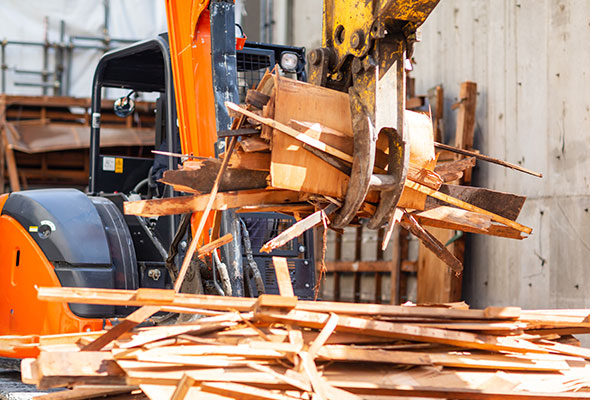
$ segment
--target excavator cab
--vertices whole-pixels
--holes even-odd
[[[99,330],[132,312],[132,308],[100,305],[48,303],[37,300],[36,286],[88,287],[131,290],[143,287],[156,288],[170,287],[171,279],[166,265],[169,249],[180,223],[180,216],[168,216],[152,219],[123,215],[123,202],[131,199],[182,196],[165,185],[155,190],[157,176],[155,169],[175,169],[181,160],[174,157],[154,157],[150,148],[135,156],[114,153],[106,146],[101,147],[101,111],[103,90],[123,89],[126,97],[119,103],[121,116],[132,115],[132,107],[124,104],[133,100],[133,93],[153,93],[157,97],[155,114],[154,149],[177,153],[182,149],[178,128],[174,87],[167,34],[106,53],[97,66],[93,82],[91,118],[90,171],[88,193],[73,189],[50,189],[23,191],[0,196],[0,289],[0,335],[38,335]],[[267,69],[271,69],[289,53],[290,67],[282,72],[305,80],[305,56],[303,48],[248,43],[237,54],[237,85],[241,96],[259,80]],[[278,214],[241,214],[238,226],[259,226],[249,237],[250,253],[242,251],[243,235],[238,235],[238,256],[243,263],[254,261],[259,266],[267,293],[278,292],[269,255],[257,252],[259,245],[294,222],[291,217]],[[289,263],[301,297],[311,297],[314,280],[312,236],[308,235],[276,251],[290,258]],[[24,349],[16,354],[0,352],[0,356],[23,357],[31,355]],[[178,246],[177,266],[184,255],[182,246]],[[244,279],[244,286],[255,287],[249,279]],[[244,292],[253,296],[257,292],[251,289]],[[227,262],[222,251],[221,262]]]

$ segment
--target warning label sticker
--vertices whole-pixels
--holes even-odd
[[[115,173],[123,173],[123,159],[121,158],[116,158],[115,167]]]
[[[115,157],[104,157],[103,160],[103,167],[102,165],[103,171],[115,171]]]

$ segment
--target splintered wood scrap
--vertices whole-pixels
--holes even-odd
[[[449,184],[443,184],[438,191],[442,193],[460,200],[508,219],[517,220],[519,215],[526,200],[525,196],[478,187]],[[451,205],[447,202],[433,197],[427,197],[425,205],[425,209],[429,209],[441,205]],[[450,206],[457,207],[455,205]]]
[[[424,211],[411,213],[421,225],[480,234],[503,237],[520,240],[524,239],[522,232],[511,227],[503,225],[490,223],[491,219],[489,216],[461,209],[444,206],[440,206],[435,208]]]
[[[82,348],[82,351],[88,352],[89,351],[98,351],[130,330],[161,310],[159,306],[144,306],[135,311],[112,328]]]
[[[101,336],[97,338],[82,349],[84,351],[96,351],[101,349],[108,344],[144,321],[156,313],[160,311],[160,307],[154,306],[143,306],[135,311],[121,322]],[[179,292],[190,263],[197,249],[200,236],[205,225],[208,215],[212,208],[215,197],[219,188],[220,182],[229,160],[224,160],[220,167],[216,178],[211,189],[208,200],[200,220],[198,227],[185,256],[174,286],[174,291]],[[236,145],[237,141],[237,137],[232,137],[227,154],[231,155]]]
[[[243,151],[248,153],[253,152],[262,152],[271,150],[269,144],[258,136],[252,136],[244,139],[240,142],[240,146],[243,150]]]
[[[529,335],[509,336],[510,329],[499,329],[493,334],[487,333],[489,328],[512,325],[538,328],[536,319],[545,321],[541,331],[550,332],[553,326],[579,326],[587,316],[579,310],[542,310],[521,312],[520,308],[502,307],[474,310],[455,305],[424,307],[299,301],[295,299],[291,307],[282,307],[274,298],[293,299],[289,296],[272,296],[253,312],[239,315],[231,312],[199,320],[186,325],[148,327],[135,330],[131,336],[116,341],[112,349],[98,352],[56,351],[59,347],[42,349],[40,358],[23,360],[23,380],[43,388],[92,384],[114,389],[126,384],[138,385],[150,399],[193,398],[217,400],[250,398],[280,400],[319,398],[357,399],[361,396],[397,395],[466,398],[505,399],[528,398],[590,398],[590,392],[575,392],[589,384],[582,378],[590,366],[590,351],[552,341],[541,341]],[[156,298],[169,305],[182,298],[194,308],[223,307],[229,311],[239,302],[253,304],[257,299],[219,298],[217,306],[205,301],[206,296],[133,290],[131,297],[143,299]],[[291,285],[286,266],[278,259],[277,270],[283,283]],[[91,298],[93,289],[51,288],[82,293]],[[510,374],[510,381],[501,381],[504,371]],[[97,289],[99,293],[126,292]],[[405,320],[388,320],[394,316],[403,316]],[[321,312],[304,311],[301,307]],[[289,295],[288,288],[280,292]],[[84,302],[83,296],[75,302]]]
[[[289,126],[285,125],[270,118],[266,118],[255,114],[231,102],[226,102],[225,104],[228,109],[237,113],[258,121],[263,124],[278,130],[296,139],[313,147],[337,157],[348,162],[352,162],[353,160],[352,156],[332,146],[326,144],[319,140],[300,132]]]
[[[407,180],[406,182],[406,186],[412,189],[445,202],[452,205],[471,211],[483,214],[490,216],[493,220],[518,230],[529,235],[533,229],[520,224],[514,221],[473,205],[460,200],[453,197],[429,188],[423,185]]]
[[[444,244],[439,241],[419,224],[414,217],[406,212],[404,212],[400,222],[402,226],[414,235],[430,250],[457,274],[461,273],[463,269],[462,263],[448,250]]]
[[[476,157],[467,157],[459,160],[444,162],[437,163],[435,167],[434,172],[440,175],[445,182],[449,182],[454,181],[460,179],[463,175],[464,171],[469,168],[473,168],[476,163]]]
[[[327,216],[336,211],[338,207],[333,204],[331,204],[324,209],[316,212],[302,220],[294,224],[280,234],[263,245],[260,251],[268,253],[275,249],[283,246],[290,241],[304,233],[306,231],[318,225],[327,218]]]
[[[139,387],[135,386],[109,386],[89,385],[87,386],[75,386],[72,390],[49,393],[33,398],[36,400],[81,400],[99,398],[110,398],[123,400],[126,399],[146,398],[143,394],[139,393]],[[127,395],[123,397],[119,395]]]
[[[213,203],[212,208],[216,210],[223,210],[253,206],[258,206],[272,204],[280,204],[299,203],[307,200],[308,196],[306,194],[288,190],[275,190],[259,189],[255,190],[240,191],[219,193]],[[204,210],[210,197],[206,195],[184,196],[163,199],[143,200],[128,202],[124,202],[124,210],[126,215],[135,215],[147,217],[190,213]]]
[[[273,264],[275,272],[280,295],[283,296],[293,297],[294,293],[292,285],[291,278],[288,266],[287,259],[282,257],[273,257]]]
[[[233,239],[233,234],[229,233],[199,248],[197,252],[197,257],[201,258],[202,257],[212,252],[218,248],[226,244],[230,243]]]
[[[334,312],[339,314],[356,315],[402,316],[409,317],[480,320],[499,319],[516,320],[521,316],[521,310],[517,307],[489,307],[483,310],[469,309],[457,309],[445,307],[399,306],[395,305],[298,300],[296,306],[298,310],[318,312]],[[92,304],[136,306],[142,302],[137,301],[139,290],[105,289],[66,287],[39,287],[38,292],[38,299],[45,301]],[[161,289],[153,289],[141,297],[144,304],[163,306],[175,305],[181,307],[229,311],[251,311],[257,302],[255,298],[223,297],[212,295],[196,295],[176,293],[172,302],[168,301],[168,296],[155,296],[151,301],[147,296],[155,291],[169,292]],[[557,320],[559,314],[546,314],[545,320]],[[582,322],[579,319],[563,321],[569,323]],[[532,318],[536,320],[540,317],[536,314]]]
[[[175,282],[174,287],[175,292],[179,292],[193,256],[197,248],[198,244],[209,214],[212,208],[222,179],[230,158],[237,144],[237,137],[233,136],[230,141],[227,152],[227,158],[223,160],[211,189],[207,203],[201,217],[197,228],[186,254]]]
[[[478,153],[478,152],[462,149],[441,143],[435,142],[434,144],[436,148],[453,152],[459,154],[467,156],[474,157],[481,160],[499,165],[535,176],[541,178],[543,177],[543,175],[534,171],[529,170],[518,165],[510,163],[506,161],[495,158]]]
[[[231,158],[229,163],[229,167],[233,169],[240,169],[258,171],[270,171],[271,159],[271,154],[268,152],[252,152],[250,153],[240,150],[239,151],[235,151]],[[220,154],[220,158],[224,158],[224,154]]]
[[[208,159],[197,162],[191,162],[190,165],[182,169],[165,171],[163,177],[159,182],[172,186],[178,191],[190,193],[207,193],[211,192],[215,180],[221,168],[223,161],[218,159]],[[267,181],[268,173],[263,170],[258,170],[238,168],[227,168],[218,185],[218,191],[222,192],[264,188],[267,186]],[[268,164],[270,167],[270,160]]]

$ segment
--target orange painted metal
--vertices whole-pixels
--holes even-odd
[[[103,329],[103,320],[80,318],[73,314],[66,303],[47,302],[38,300],[36,287],[48,287],[61,286],[52,265],[27,231],[12,217],[1,215],[0,220],[0,279],[0,335],[44,335],[70,333],[89,331],[97,331]],[[16,353],[0,349],[0,357],[14,357],[19,358],[35,356],[37,349],[25,347],[17,349]],[[4,196],[0,196],[0,203],[4,203]]]
[[[8,192],[7,194],[0,195],[0,214],[2,210],[5,203],[8,198],[8,194],[9,196]]]
[[[201,0],[185,1],[166,0],[170,49],[174,81],[180,133],[183,153],[210,157],[214,157],[214,145],[217,138],[211,57],[211,41],[209,12],[207,8],[209,2]],[[186,16],[191,15],[190,21]]]
[[[206,157],[215,157],[214,148],[217,136],[211,53],[210,15],[208,10],[209,0],[166,0],[166,7],[170,50],[181,143],[183,153]],[[212,226],[212,217],[209,217],[202,237],[198,239],[207,243],[210,239],[206,233]],[[200,212],[193,215],[192,221],[200,220]],[[196,227],[192,222],[193,233]],[[190,21],[186,16],[191,15]]]

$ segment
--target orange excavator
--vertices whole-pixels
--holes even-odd
[[[166,153],[213,158],[224,151],[225,142],[217,133],[230,129],[231,120],[224,105],[226,101],[238,103],[267,70],[278,64],[282,74],[306,81],[305,48],[246,42],[236,30],[233,0],[166,0],[169,33],[104,54],[97,66],[92,87],[90,171],[88,193],[72,189],[49,189],[14,192],[0,197],[0,335],[30,335],[32,342],[36,336],[101,330],[134,310],[128,307],[41,302],[37,298],[36,287],[60,286],[126,289],[169,287],[191,237],[191,216],[169,216],[152,219],[122,214],[123,204],[127,199],[169,197],[183,195],[156,183],[163,170],[177,168],[179,159]],[[408,162],[401,110],[405,109],[403,62],[407,59],[418,28],[439,0],[376,0],[360,2],[349,0],[324,0],[324,46],[311,52],[310,81],[350,93],[356,135],[350,192],[332,224],[345,226],[365,198],[373,168],[376,136],[375,129],[390,129],[390,144],[400,151],[391,153],[389,173],[403,183]],[[279,213],[239,217],[229,209],[219,217],[221,234],[231,233],[235,240],[210,259],[210,265],[198,265],[182,291],[253,297],[262,292],[277,293],[274,271],[268,268],[270,256],[255,252],[263,242],[277,234],[278,226],[286,227],[295,220]],[[115,112],[122,117],[132,114],[134,93],[157,93],[155,149],[164,151],[154,157],[128,157],[108,153],[100,144],[102,88],[126,89],[130,93],[115,102]],[[292,259],[295,295],[306,299],[313,296],[314,277],[312,236],[309,232],[278,252]],[[383,191],[376,216],[370,223],[374,227],[382,226],[394,209],[403,185]],[[0,348],[0,356],[22,358],[36,355],[25,346],[13,353]],[[170,323],[170,315],[159,315],[153,321]],[[204,236],[192,240],[211,241],[210,230]]]

